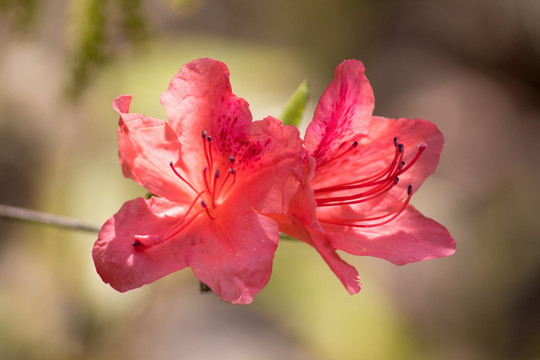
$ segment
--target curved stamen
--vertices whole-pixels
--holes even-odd
[[[206,189],[206,191],[210,194],[212,193],[211,189],[209,185],[208,177],[207,176],[208,168],[204,166],[202,174],[204,181]]]
[[[406,167],[402,168],[400,171],[400,173],[402,173],[408,170],[419,158],[426,148],[428,146],[424,143],[420,143],[418,146],[418,150],[415,156],[409,163]],[[404,162],[403,165],[405,165]]]
[[[212,215],[205,201],[203,199],[201,202],[201,206],[205,209],[208,216],[213,220],[214,220],[217,218],[213,215]]]
[[[317,166],[320,168],[323,167],[327,164],[329,164],[338,159],[346,155],[351,151],[355,149],[358,145],[358,141],[352,141],[352,144],[349,139],[348,141],[344,141],[339,147],[340,148],[346,147],[346,149],[340,153],[339,153],[331,158],[328,159],[324,159],[324,162],[320,163],[319,162]],[[351,143],[351,145],[347,147],[347,143]],[[319,156],[315,155],[316,159],[317,158]]]
[[[198,193],[198,191],[180,174],[178,172],[175,168],[173,163],[172,160],[169,164],[169,165],[174,173],[178,177],[190,187],[196,193]]]
[[[218,168],[215,172],[215,173],[212,186],[212,206],[215,207],[216,205],[217,184],[217,181],[220,175],[220,172]]]
[[[418,160],[426,148],[426,144],[421,142],[418,146],[418,150],[411,160],[407,163],[403,160],[404,156],[405,148],[403,144],[399,142],[397,137],[393,137],[394,154],[388,165],[381,170],[372,175],[356,180],[313,189],[318,207],[339,206],[347,206],[371,201],[383,196],[391,190],[399,181],[399,176],[409,170]],[[407,189],[407,197],[397,209],[384,214],[369,217],[352,219],[317,219],[322,223],[362,228],[373,227],[383,225],[388,223],[395,219],[407,206],[412,196],[412,187],[410,184]],[[336,156],[335,158],[345,155],[347,151]]]
[[[364,192],[351,195],[347,196],[326,198],[322,199],[316,199],[317,203],[317,206],[329,206],[346,205],[355,204],[363,202],[369,201],[378,197],[387,192],[392,188],[398,183],[399,179],[398,176],[390,181],[386,180],[376,187],[370,190]]]
[[[352,189],[358,187],[364,187],[371,186],[378,180],[383,178],[387,179],[392,177],[392,175],[395,171],[396,163],[400,163],[403,156],[403,151],[400,151],[400,146],[398,146],[402,144],[397,143],[397,138],[394,138],[395,150],[394,157],[388,166],[382,170],[368,177],[349,182],[344,183],[337,185],[329,186],[321,188],[315,189],[314,192],[317,193],[333,192],[338,191]]]
[[[399,208],[388,213],[382,215],[365,218],[341,219],[338,220],[334,219],[330,219],[318,218],[318,221],[324,223],[328,224],[345,226],[349,227],[364,228],[374,227],[384,225],[396,219],[405,209],[409,203],[412,196],[412,187],[410,184],[407,189],[407,198],[403,202]],[[386,220],[374,223],[371,222],[384,219],[387,218]],[[368,222],[368,224],[357,224],[360,222]]]
[[[144,250],[155,245],[157,245],[166,241],[175,236],[183,230],[194,220],[203,212],[200,211],[194,214],[190,219],[186,221],[186,220],[197,201],[203,194],[205,192],[201,192],[194,199],[185,213],[167,232],[163,234],[145,235],[134,235],[135,242],[131,245],[139,250]]]

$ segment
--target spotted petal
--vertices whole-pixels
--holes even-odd
[[[183,147],[182,157],[184,162],[190,166],[184,169],[187,173],[199,174],[206,165],[205,153],[201,149],[201,135],[204,130],[207,135],[211,136],[214,155],[226,160],[230,155],[234,156],[238,145],[237,138],[242,135],[243,127],[251,123],[252,119],[248,104],[244,99],[238,97],[232,93],[227,66],[223,63],[212,59],[205,58],[192,61],[181,68],[172,80],[166,92],[162,94],[161,101],[167,112],[167,117],[171,126],[178,135]]]
[[[307,128],[305,138],[305,147],[309,154],[314,155],[319,166],[329,161],[343,150],[343,146],[349,146],[354,141],[358,141],[367,134],[371,120],[374,104],[374,95],[370,84],[364,73],[365,69],[362,63],[356,60],[346,60],[336,68],[334,80],[330,84],[321,97],[315,111],[314,117]]]

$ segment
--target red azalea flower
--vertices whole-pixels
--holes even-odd
[[[279,239],[278,225],[268,215],[285,213],[303,175],[302,146],[297,129],[292,126],[283,127],[280,121],[271,117],[253,123],[247,102],[232,93],[226,64],[210,59],[199,59],[186,64],[173,79],[160,100],[167,110],[168,122],[129,112],[131,95],[119,96],[112,105],[119,114],[119,156],[124,175],[134,180],[156,196],[147,200],[139,198],[126,202],[119,211],[103,225],[93,249],[93,257],[96,268],[103,281],[122,292],[142,286],[190,265],[196,276],[224,300],[236,303],[249,303],[269,280],[274,253]]]
[[[308,156],[304,185],[291,204],[288,216],[279,216],[275,218],[280,224],[282,231],[314,246],[352,295],[360,290],[359,278],[356,269],[342,260],[336,253],[336,248],[352,254],[380,257],[398,265],[451,255],[455,250],[455,242],[444,227],[419,213],[409,202],[413,193],[436,168],[443,145],[443,136],[434,124],[425,120],[400,119],[396,120],[372,116],[374,101],[372,89],[364,73],[365,69],[361,61],[347,60],[337,67],[334,80],[324,92],[316,108],[314,116],[305,133],[305,148]]]

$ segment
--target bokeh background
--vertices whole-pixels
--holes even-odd
[[[76,218],[99,226],[126,201],[146,191],[121,175],[116,146],[117,115],[111,109],[112,99],[123,92],[135,95],[131,110],[165,119],[158,97],[183,64],[198,57],[212,57],[228,63],[234,93],[248,100],[255,118],[279,115],[289,96],[304,79],[309,81],[311,97],[304,119],[305,126],[322,91],[331,80],[335,66],[348,57],[364,61],[376,98],[375,114],[390,117],[418,117],[432,120],[444,132],[446,141],[439,169],[412,198],[415,206],[450,229],[457,243],[457,253],[451,257],[398,267],[379,259],[346,257],[362,274],[363,290],[351,297],[311,247],[294,241],[280,243],[269,284],[248,307],[222,303],[215,295],[198,293],[198,282],[189,269],[123,295],[101,282],[93,267],[90,250],[97,235],[0,219],[0,359],[8,359],[416,359],[540,359],[540,2],[533,0],[286,0],[264,1],[228,0],[0,0],[0,202]]]

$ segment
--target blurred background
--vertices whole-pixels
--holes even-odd
[[[133,93],[132,111],[165,119],[158,97],[183,64],[201,56],[222,60],[230,67],[233,92],[249,101],[255,119],[280,113],[290,94],[307,78],[312,95],[302,124],[309,122],[319,96],[333,77],[334,68],[347,57],[363,60],[376,97],[376,116],[426,118],[438,125],[447,139],[438,170],[416,194],[412,203],[423,212],[448,227],[457,242],[457,253],[451,257],[398,267],[379,259],[343,256],[357,267],[364,287],[358,295],[350,296],[314,250],[301,242],[282,242],[277,252],[271,281],[250,306],[233,306],[208,293],[199,294],[197,280],[188,268],[148,286],[121,295],[102,282],[92,266],[91,249],[96,235],[0,219],[0,359],[8,359],[422,359],[540,359],[540,2],[533,0],[286,0],[264,1],[218,0],[0,0],[0,203],[49,212],[100,225],[127,200],[145,194],[145,190],[123,177],[117,159],[117,117],[110,104],[118,94]]]

